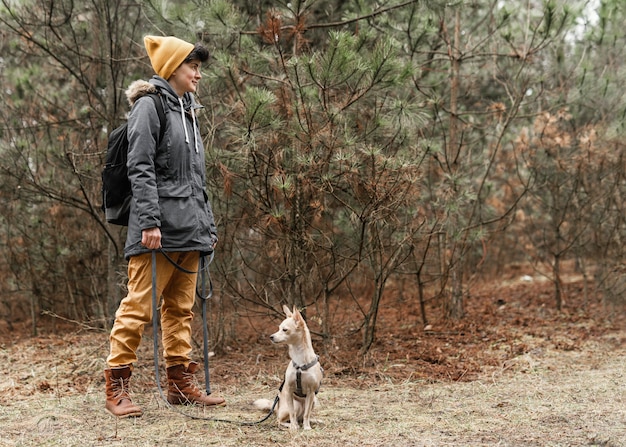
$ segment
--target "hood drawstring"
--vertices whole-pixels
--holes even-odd
[[[197,128],[196,117],[194,108],[192,106],[191,110],[193,126],[194,136],[195,153],[199,153],[198,142],[198,136],[196,128]]]
[[[198,141],[198,136],[196,128],[196,116],[193,107],[191,108],[192,122],[194,136],[194,144],[195,152],[199,154]],[[185,142],[189,145],[189,137],[184,114],[184,107],[181,96],[178,98],[181,110],[181,116],[182,122],[185,132]]]
[[[178,98],[179,102],[181,111],[181,118],[185,133],[185,141],[188,145],[189,141],[189,138],[186,124],[186,120],[184,114],[184,107],[181,96]]]

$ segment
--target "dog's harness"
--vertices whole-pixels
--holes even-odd
[[[314,360],[307,364],[301,366],[292,361],[293,366],[296,370],[296,389],[294,393],[297,397],[306,398],[306,394],[303,393],[301,380],[302,372],[307,370],[319,363],[319,355]],[[316,395],[319,390],[319,386],[315,393]],[[284,384],[284,381],[282,386],[281,384],[280,391]]]

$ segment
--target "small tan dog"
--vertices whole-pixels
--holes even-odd
[[[270,336],[270,340],[276,344],[287,344],[290,360],[286,370],[284,381],[280,388],[278,404],[276,410],[277,419],[279,423],[293,430],[297,430],[301,422],[305,430],[311,429],[311,415],[317,400],[316,395],[321,385],[323,374],[323,370],[319,362],[319,358],[313,350],[310,333],[306,323],[302,316],[295,306],[292,312],[287,306],[283,306],[286,317],[279,326],[279,330]],[[259,410],[270,410],[273,402],[266,399],[259,399],[253,403]]]

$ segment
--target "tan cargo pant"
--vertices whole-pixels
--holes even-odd
[[[187,367],[190,361],[191,345],[191,323],[194,315],[192,309],[194,304],[197,274],[190,274],[179,270],[160,253],[156,254],[157,287],[157,302],[161,304],[161,324],[163,351],[166,368],[182,364]],[[131,364],[137,361],[136,351],[142,338],[144,326],[152,320],[152,253],[130,257],[128,264],[128,294],[120,303],[110,337],[110,353],[106,362],[110,368]],[[183,268],[194,272],[198,270],[199,252],[174,252],[167,255]]]

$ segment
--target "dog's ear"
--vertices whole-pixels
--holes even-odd
[[[304,320],[300,312],[294,304],[293,311],[293,318],[296,322],[298,324],[304,323]]]
[[[288,306],[284,305],[283,306],[283,310],[287,318],[289,318],[293,316],[292,312],[291,311]]]

